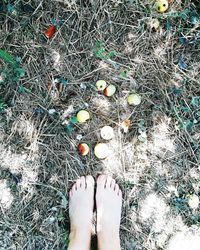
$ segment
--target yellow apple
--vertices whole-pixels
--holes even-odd
[[[94,153],[97,158],[102,159],[104,159],[109,156],[108,155],[109,150],[107,144],[103,143],[100,143],[96,144],[96,145],[94,149]]]
[[[128,97],[128,104],[131,105],[137,106],[138,105],[141,103],[141,96],[139,94],[135,93],[134,94],[130,94]]]
[[[80,110],[77,114],[76,119],[77,117],[77,121],[80,123],[83,123],[90,119],[90,115],[88,111],[84,110]]]
[[[111,140],[114,136],[114,132],[112,127],[110,126],[105,126],[101,129],[100,133],[102,138],[106,140]]]
[[[106,88],[107,84],[105,80],[98,80],[96,83],[96,87],[98,91],[102,91]]]
[[[116,91],[116,87],[113,85],[107,85],[109,86],[105,88],[104,91],[104,95],[108,97],[114,95]]]
[[[158,0],[156,3],[156,8],[157,12],[162,13],[166,12],[169,6],[168,0]]]

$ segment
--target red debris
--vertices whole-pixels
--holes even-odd
[[[45,32],[46,33],[44,33],[47,38],[50,39],[52,38],[56,30],[55,26],[54,25],[50,25]]]

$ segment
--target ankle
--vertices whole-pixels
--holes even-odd
[[[72,240],[77,239],[88,238],[88,236],[91,236],[92,232],[91,228],[90,227],[86,228],[82,229],[84,228],[79,227],[73,228],[75,227],[71,227],[70,233],[69,235],[69,239]]]
[[[97,232],[97,235],[98,239],[101,239],[110,241],[112,239],[116,239],[118,242],[120,239],[119,232],[115,231],[109,231],[109,233],[106,229],[106,232],[102,231]]]

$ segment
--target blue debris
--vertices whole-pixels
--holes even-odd
[[[191,12],[190,17],[190,21],[193,25],[197,24],[199,20],[198,15],[196,11],[197,10],[195,10]]]
[[[166,22],[166,30],[170,31],[172,29],[172,25],[170,20],[168,19]]]
[[[69,82],[65,79],[61,77],[60,79],[60,83],[62,83],[65,87],[68,83]]]
[[[181,37],[179,38],[179,42],[181,45],[185,45],[187,43],[187,39],[185,37]]]
[[[30,4],[26,4],[22,5],[22,8],[23,12],[31,14],[32,13],[35,11],[35,7],[34,9]]]
[[[194,26],[198,21],[198,17],[196,16],[191,16],[191,22]]]
[[[7,7],[7,11],[11,13],[14,11],[14,6],[10,4],[8,4]]]
[[[193,96],[192,98],[191,105],[194,107],[200,107],[200,96]]]
[[[51,21],[51,23],[55,26],[60,26],[64,23],[60,20],[52,18]]]
[[[15,60],[16,60],[16,62],[20,64],[22,60],[22,58],[18,56],[17,56]]]
[[[45,111],[41,108],[35,108],[34,110],[33,108],[33,113],[35,116],[42,117],[44,115]]]
[[[182,92],[182,89],[178,88],[175,86],[174,85],[171,89],[173,94],[177,96],[180,96]]]
[[[65,78],[58,76],[56,78],[55,76],[55,81],[58,83],[60,83],[64,85],[65,86],[67,86],[68,82]]]
[[[64,127],[66,132],[69,136],[73,131],[73,127],[74,129],[73,124],[68,124]]]
[[[182,56],[179,58],[179,62],[178,63],[179,69],[184,70],[186,69],[186,65],[184,61],[183,56]]]
[[[17,174],[10,172],[9,171],[10,179],[11,177],[12,181],[16,182],[14,183],[17,184],[21,182],[22,178],[22,174],[21,173]]]

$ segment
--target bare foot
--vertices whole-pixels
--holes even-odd
[[[122,198],[122,193],[118,185],[115,180],[108,176],[104,175],[100,175],[97,180],[97,191],[96,195],[97,215],[97,228],[98,246],[100,250],[117,250],[121,249],[120,244],[119,232],[121,216]]]
[[[94,206],[94,178],[91,176],[87,176],[85,177],[83,176],[77,180],[70,191],[69,196],[69,212],[71,228],[70,229],[70,242],[67,250],[90,250],[90,244],[92,229],[93,210]]]

